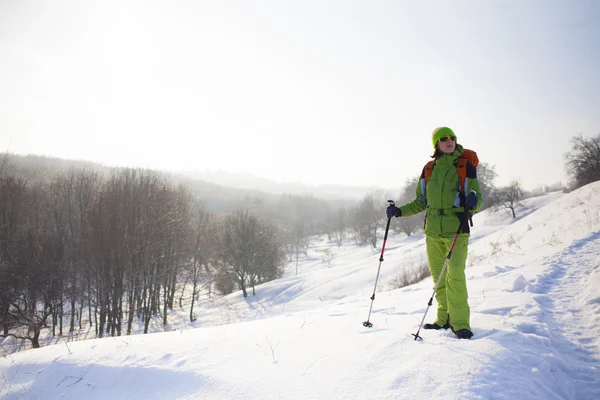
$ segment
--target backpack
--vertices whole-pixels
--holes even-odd
[[[464,149],[461,155],[456,164],[457,172],[460,182],[460,188],[462,196],[466,195],[464,191],[466,178],[466,169],[467,161],[471,163],[475,167],[477,167],[479,160],[476,152],[468,149]],[[434,165],[434,160],[430,160],[426,165],[424,169],[425,180],[425,184],[427,184],[433,169]]]

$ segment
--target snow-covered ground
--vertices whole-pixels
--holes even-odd
[[[0,359],[0,398],[7,399],[347,399],[371,398],[386,399],[600,399],[600,181],[568,194],[554,193],[527,200],[515,221],[507,215],[477,214],[471,242],[467,272],[474,337],[470,340],[457,340],[450,331],[421,331],[422,341],[415,341],[411,334],[416,332],[432,292],[431,278],[409,287],[390,290],[390,281],[404,268],[415,268],[424,262],[424,238],[390,234],[387,244],[378,287],[371,316],[372,328],[365,328],[380,254],[347,240],[340,248],[321,238],[315,239],[296,276],[293,262],[285,278],[257,287],[257,295],[244,299],[239,292],[197,307],[195,329],[183,329],[185,311],[170,332],[70,342],[9,354]],[[426,319],[433,320],[435,303]]]

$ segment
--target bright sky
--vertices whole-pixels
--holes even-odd
[[[411,334],[416,333],[432,293],[431,277],[403,289],[390,290],[389,281],[405,270],[415,268],[424,261],[424,237],[390,234],[385,251],[385,262],[379,264],[379,253],[360,247],[350,238],[339,248],[324,237],[313,241],[307,256],[300,259],[300,274],[294,275],[294,262],[288,264],[286,277],[257,286],[256,295],[244,299],[239,291],[224,297],[198,302],[194,310],[198,320],[191,325],[185,320],[189,309],[176,307],[170,314],[168,332],[76,341],[69,335],[49,339],[55,344],[11,354],[16,348],[13,338],[2,341],[0,364],[0,398],[7,400],[50,399],[195,399],[289,399],[293,400],[332,399],[493,399],[502,400],[525,399],[600,399],[600,195],[600,181],[567,194],[557,193],[526,200],[516,221],[507,214],[492,214],[487,210],[477,215],[469,250],[469,266],[466,270],[473,335],[472,340],[459,340],[449,331],[419,331],[423,340],[415,341]],[[374,302],[370,303],[378,264],[382,266]],[[425,319],[432,322],[437,305],[435,300]],[[328,248],[332,257],[330,265],[322,261]],[[374,326],[366,329],[361,323],[368,319]],[[162,329],[158,321],[149,325],[154,329]]]
[[[569,138],[579,133],[589,137],[600,133],[600,3],[593,1],[378,1],[169,1],[35,1],[0,0],[0,149],[18,153],[32,153],[97,161],[109,164],[167,169],[242,171],[275,180],[316,184],[329,183],[399,187],[407,177],[418,175],[431,152],[430,133],[437,125],[453,127],[461,144],[478,152],[481,160],[497,167],[499,186],[519,177],[526,188],[565,180],[563,155],[569,148]]]

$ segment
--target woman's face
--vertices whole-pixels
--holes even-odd
[[[438,142],[438,147],[440,151],[446,154],[449,154],[454,152],[456,148],[456,137],[454,136],[445,136],[447,137],[442,137]]]

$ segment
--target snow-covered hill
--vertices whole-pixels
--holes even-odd
[[[516,221],[507,216],[484,212],[476,216],[467,271],[474,337],[470,340],[456,340],[450,331],[422,331],[423,341],[412,340],[433,290],[430,278],[409,287],[389,291],[389,283],[403,268],[415,268],[424,262],[424,238],[389,235],[372,317],[373,328],[365,328],[380,254],[347,241],[339,248],[322,238],[316,239],[295,276],[295,264],[289,264],[287,277],[257,287],[257,295],[244,299],[238,292],[197,309],[197,329],[65,343],[5,356],[0,361],[0,397],[8,399],[64,398],[69,399],[355,399],[360,398],[405,399],[596,399],[600,396],[600,199],[600,181],[568,194],[556,193],[527,200]]]

